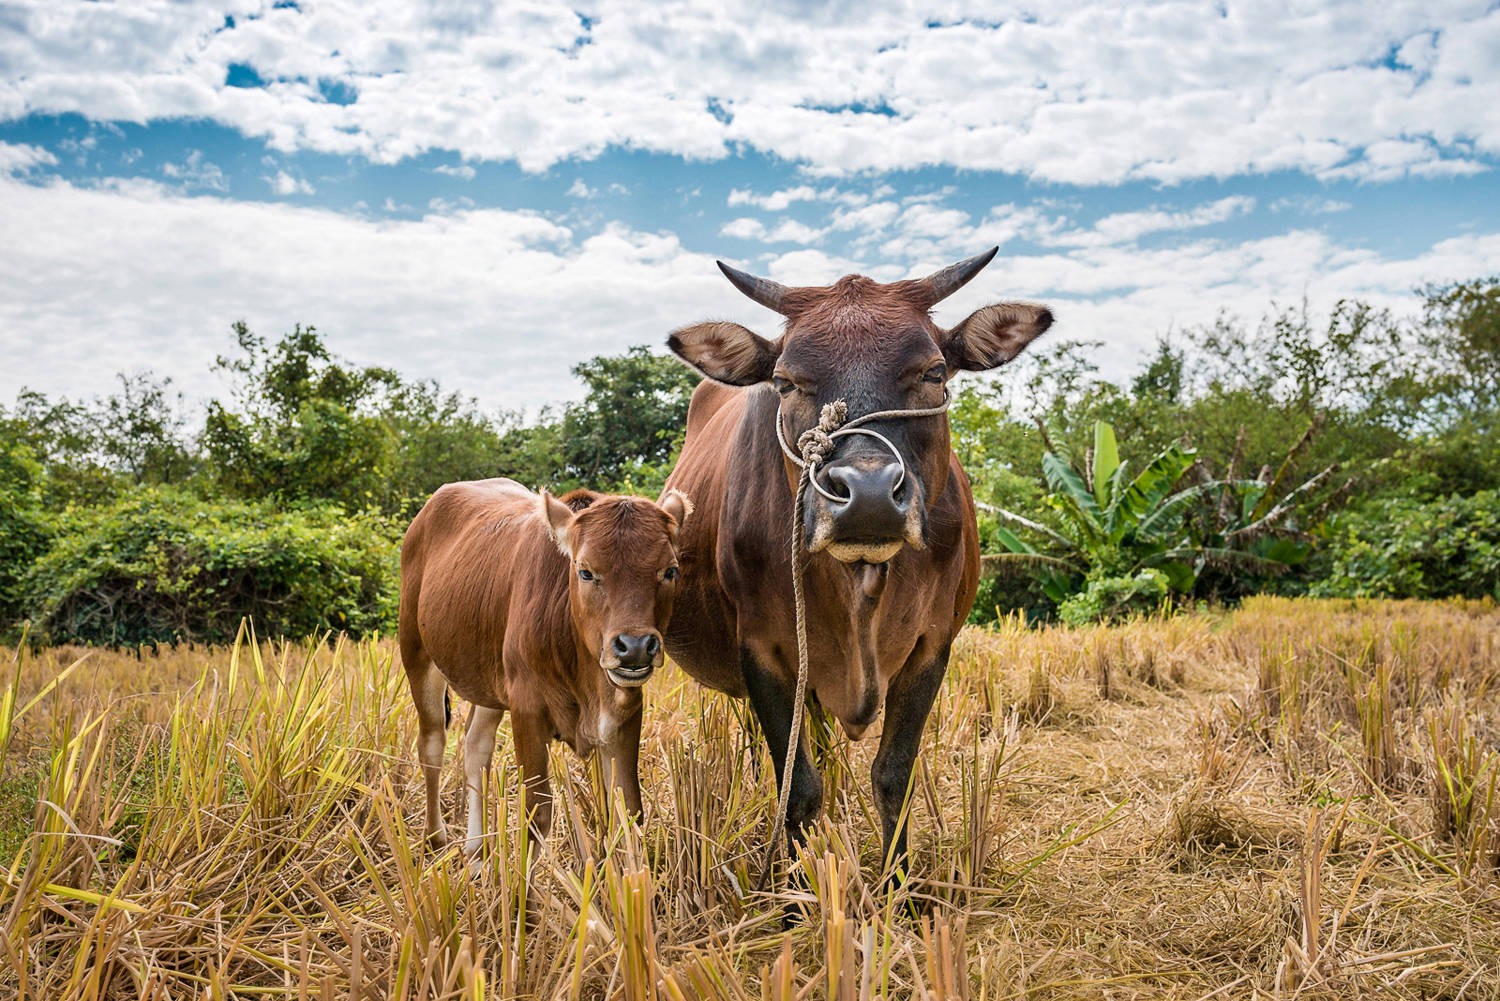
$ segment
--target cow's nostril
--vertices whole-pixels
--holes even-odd
[[[648,656],[654,658],[660,650],[661,644],[659,639],[656,635],[652,635],[647,638],[646,649]]]
[[[613,651],[617,657],[623,658],[628,656],[630,652],[630,645],[622,634],[615,637],[612,645]]]

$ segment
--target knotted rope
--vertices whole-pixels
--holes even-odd
[[[800,435],[795,453],[788,445],[783,428],[779,408],[776,419],[777,440],[786,456],[801,469],[794,500],[790,539],[798,663],[798,670],[792,718],[781,776],[779,800],[765,863],[758,889],[763,890],[778,856],[781,837],[785,830],[795,756],[799,745],[808,673],[806,606],[803,581],[806,553],[802,540],[806,488],[809,484],[828,500],[843,502],[849,499],[830,493],[817,482],[816,468],[831,455],[837,438],[863,434],[878,439],[893,454],[902,468],[893,492],[899,489],[906,475],[906,465],[900,450],[885,436],[862,425],[878,420],[934,416],[946,413],[951,403],[951,397],[945,386],[943,404],[931,408],[877,411],[847,422],[847,405],[842,398],[824,405],[817,424]]]

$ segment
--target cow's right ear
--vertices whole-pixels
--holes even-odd
[[[575,516],[574,512],[565,504],[543,489],[539,497],[539,508],[550,537],[564,556],[571,559],[571,543],[570,534]]]
[[[772,376],[780,348],[779,344],[761,337],[740,324],[724,321],[711,321],[679,328],[669,335],[668,345],[675,354],[709,378],[736,386],[746,386],[768,381]]]

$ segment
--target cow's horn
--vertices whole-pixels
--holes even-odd
[[[738,270],[720,261],[715,261],[724,274],[743,294],[760,304],[779,313],[783,312],[783,300],[788,291],[785,286],[770,280],[760,278]]]
[[[932,274],[920,282],[928,291],[927,306],[936,304],[955,292],[978,274],[998,253],[998,246],[984,253],[959,262]]]

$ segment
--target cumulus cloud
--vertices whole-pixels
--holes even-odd
[[[24,173],[38,167],[55,165],[57,160],[54,154],[42,148],[27,144],[16,144],[0,141],[0,175],[11,175]]]
[[[597,191],[591,188],[580,178],[574,180],[572,184],[566,193],[568,197],[582,199],[589,199],[597,196]]]
[[[764,238],[766,234],[766,229],[763,223],[756,219],[748,217],[739,217],[724,224],[720,229],[721,235],[750,240],[759,240]]]
[[[295,176],[284,170],[279,170],[274,177],[267,176],[265,179],[276,194],[284,196],[297,194],[310,195],[315,193],[314,187],[303,178]]]
[[[573,397],[580,391],[567,372],[570,361],[643,343],[660,346],[668,330],[699,317],[725,317],[774,336],[780,319],[737,294],[720,276],[710,255],[690,251],[670,232],[643,232],[615,222],[586,234],[534,212],[454,207],[416,219],[367,218],[280,202],[245,202],[191,195],[146,180],[94,187],[0,178],[8,226],[46,239],[0,242],[0,353],[23,361],[0,370],[0,401],[23,386],[75,395],[109,391],[111,374],[151,359],[195,396],[217,391],[209,365],[226,346],[228,323],[243,318],[261,333],[276,335],[298,322],[316,323],[338,351],[360,362],[388,364],[413,377],[432,377],[496,407],[532,407]],[[1221,307],[1254,318],[1274,299],[1291,302],[1306,294],[1316,309],[1347,295],[1405,308],[1414,305],[1409,290],[1419,283],[1500,271],[1500,233],[1453,236],[1417,253],[1389,256],[1318,231],[1299,230],[1238,243],[1202,238],[1146,248],[1127,242],[1052,246],[1036,253],[1007,252],[937,311],[937,321],[949,326],[986,302],[1009,297],[1047,301],[1058,313],[1057,335],[1106,341],[1100,360],[1107,375],[1125,377],[1164,329],[1211,321]],[[890,258],[876,244],[842,253],[808,245],[738,264],[789,284],[822,284],[855,270],[886,281],[928,273],[959,256],[914,236],[909,258]],[[1007,213],[952,220],[951,246],[977,252]],[[911,216],[915,233],[937,228],[938,216]]]
[[[206,159],[201,150],[191,149],[185,159],[180,163],[170,162],[163,164],[160,169],[164,175],[179,182],[184,189],[205,189],[223,192],[228,190],[228,182],[221,168],[216,164]]]
[[[1087,230],[1070,230],[1062,232],[1043,232],[1038,235],[1039,243],[1060,246],[1101,246],[1132,242],[1151,233],[1191,229],[1213,225],[1250,212],[1255,207],[1255,199],[1247,196],[1231,196],[1183,211],[1155,209],[1112,214],[1104,217]]]
[[[441,165],[431,168],[432,172],[443,175],[454,177],[466,181],[472,180],[476,175],[475,167],[465,164],[458,165]]]
[[[1500,90],[1500,9],[1479,0],[1402,0],[1373,6],[1360,0],[1334,0],[1311,7],[1280,0],[1094,3],[1023,9],[953,0],[933,9],[887,0],[858,6],[684,4],[672,7],[601,0],[583,18],[567,6],[529,2],[467,8],[346,0],[271,7],[239,0],[228,7],[185,4],[61,4],[32,0],[8,16],[18,28],[0,36],[0,117],[76,112],[97,120],[213,119],[286,150],[307,149],[392,162],[432,149],[451,150],[472,161],[514,161],[530,172],[617,146],[711,160],[744,148],[800,163],[814,176],[935,166],[1011,172],[1046,182],[1097,184],[1140,179],[1159,182],[1285,171],[1364,180],[1462,174],[1491,168],[1500,152],[1500,123],[1489,97]],[[795,187],[765,197],[791,205]]]

